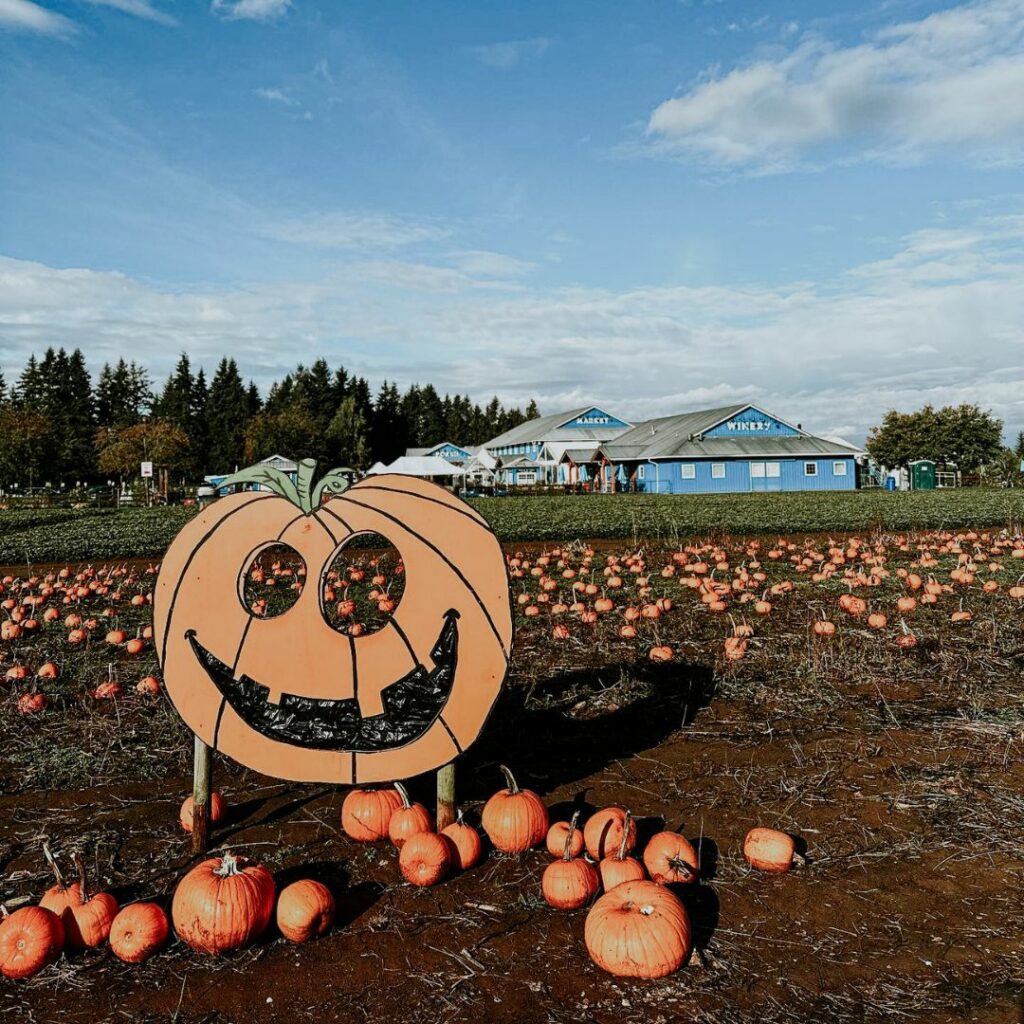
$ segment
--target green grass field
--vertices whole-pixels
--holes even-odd
[[[982,527],[1015,527],[1024,522],[1024,490],[965,489],[924,492],[838,492],[717,495],[630,495],[544,496],[473,500],[471,504],[484,515],[502,541],[655,538],[672,541],[712,534],[757,534]],[[194,509],[176,508],[107,510],[41,509],[0,510],[0,565],[160,556]]]

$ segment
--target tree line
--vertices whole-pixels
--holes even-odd
[[[155,387],[147,369],[135,360],[103,365],[94,383],[81,350],[47,349],[41,358],[31,355],[19,376],[9,383],[0,372],[0,485],[26,487],[47,483],[56,487],[137,475],[141,461],[152,461],[182,483],[195,483],[205,475],[227,473],[276,453],[295,458],[313,457],[322,465],[364,468],[377,461],[389,463],[410,447],[428,447],[444,440],[475,446],[539,414],[534,400],[523,409],[503,407],[496,396],[483,407],[461,394],[441,396],[432,384],[412,385],[402,392],[394,382],[384,381],[374,394],[367,380],[318,359],[309,366],[300,364],[263,394],[252,381],[245,382],[234,359],[222,357],[211,379],[184,354],[162,387]]]

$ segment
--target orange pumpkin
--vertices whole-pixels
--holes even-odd
[[[586,946],[593,962],[603,970],[620,977],[658,978],[672,973],[683,964],[692,946],[690,921],[682,903],[671,892],[651,881],[627,881],[601,896],[588,913],[584,934]]]
[[[222,818],[226,809],[225,801],[219,792],[211,791],[208,806],[208,819],[211,825]],[[193,829],[194,811],[194,797],[190,794],[183,802],[180,809],[179,818],[182,829],[187,833],[191,833]]]
[[[664,831],[652,837],[643,851],[643,863],[651,879],[655,882],[661,884],[683,883],[688,884],[696,882],[699,876],[699,862],[695,849],[686,838],[676,832]]]
[[[302,943],[326,933],[333,922],[335,911],[335,900],[329,889],[318,881],[306,879],[294,882],[283,889],[278,899],[276,914],[276,922],[283,936],[291,942]]]
[[[400,870],[407,881],[416,886],[423,887],[434,885],[446,877],[450,869],[452,861],[452,844],[445,836],[430,832],[419,832],[410,836],[401,848],[399,856]]]
[[[419,803],[412,803],[404,786],[396,781],[394,786],[399,795],[401,803],[391,816],[388,828],[389,837],[396,848],[401,849],[404,844],[412,835],[424,832],[432,832],[434,828],[434,821],[426,807]]]
[[[58,957],[64,944],[64,929],[60,919],[54,912],[41,907],[25,906],[6,916],[0,922],[0,974],[9,979],[21,979],[33,976]]]
[[[225,851],[224,856],[207,859],[188,872],[177,885],[172,902],[172,919],[178,935],[186,944],[198,951],[217,954],[245,946],[264,932],[273,914],[275,891],[273,878],[265,868]]]
[[[72,856],[79,875],[79,882],[67,885],[57,864],[44,843],[44,852],[56,878],[56,884],[48,890],[40,901],[39,906],[58,915],[63,925],[65,942],[69,948],[77,950],[96,947],[103,944],[108,938],[113,921],[119,910],[118,902],[111,894],[103,892],[92,894],[88,888],[84,862],[76,851]]]
[[[546,836],[546,847],[548,852],[552,857],[561,858],[564,853],[566,841],[570,831],[570,821],[558,821],[551,825]],[[570,850],[572,857],[579,857],[585,849],[584,835],[577,829],[573,829]]]
[[[784,873],[789,871],[796,860],[800,859],[795,851],[795,844],[793,838],[785,832],[770,828],[756,827],[749,831],[744,841],[743,848],[744,857],[750,866],[758,870],[773,873]]]
[[[521,790],[511,772],[506,766],[502,765],[501,769],[507,781],[507,787],[489,798],[482,811],[482,823],[484,830],[496,849],[509,853],[520,853],[536,845],[545,838],[549,825],[547,809],[538,795],[530,790]]]
[[[466,870],[478,864],[482,858],[483,852],[483,844],[479,833],[476,828],[464,822],[461,809],[456,821],[441,830],[441,834],[449,839],[452,845],[452,861],[454,866],[461,870]]]
[[[620,848],[627,854],[636,844],[636,825],[629,813],[617,807],[610,807],[598,811],[588,820],[584,829],[584,838],[588,854],[595,860],[600,860]]]
[[[400,807],[402,802],[397,790],[392,787],[380,789],[353,789],[346,795],[341,812],[341,825],[344,832],[352,839],[359,842],[373,842],[388,838],[390,821],[393,813]]]
[[[163,946],[169,934],[169,923],[165,912],[159,905],[149,902],[139,902],[123,908],[113,920],[109,936],[111,949],[120,960],[130,963],[139,963],[145,961]]]
[[[232,494],[213,503],[184,527],[165,554],[153,598],[154,642],[168,696],[192,731],[214,748],[253,769],[279,778],[349,784],[406,778],[448,764],[476,739],[504,682],[512,637],[512,617],[504,555],[482,516],[441,487],[410,477],[384,474],[367,478],[346,489],[342,473],[334,470],[313,487],[314,462],[302,460],[296,483],[278,471],[259,466],[232,476],[223,485],[258,481],[266,489]],[[359,633],[333,628],[322,601],[328,572],[340,548],[355,535],[382,534],[400,551],[406,583],[400,604],[381,629]],[[272,545],[287,545],[304,561],[307,583],[287,610],[271,618],[256,618],[244,599],[245,579],[255,558]]]

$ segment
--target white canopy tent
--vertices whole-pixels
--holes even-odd
[[[379,463],[367,471],[367,475],[377,475],[383,473],[393,473],[421,477],[437,477],[460,476],[464,475],[465,469],[448,462],[444,459],[436,456],[401,456],[388,465],[381,467]]]

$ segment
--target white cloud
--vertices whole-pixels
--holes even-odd
[[[270,102],[275,102],[287,106],[298,106],[298,101],[288,93],[278,88],[261,88],[254,89],[255,95]]]
[[[220,289],[165,289],[118,273],[52,267],[14,259],[0,259],[0,350],[7,379],[16,377],[29,353],[74,338],[96,366],[129,351],[160,378],[183,348],[210,370],[224,352],[238,353],[243,371],[265,385],[298,362],[321,354],[377,382],[385,377],[403,384],[429,379],[445,390],[518,402],[535,395],[547,411],[597,401],[634,420],[736,401],[754,401],[817,432],[859,438],[888,409],[974,400],[1003,418],[1011,435],[1024,426],[1024,216],[978,216],[960,227],[920,230],[888,244],[889,256],[817,283],[707,287],[665,286],[628,289],[530,287],[514,274],[488,278],[486,259],[475,270],[454,251],[441,261],[357,260],[337,263],[314,279],[280,280]]]
[[[328,249],[390,249],[443,238],[449,230],[437,224],[384,214],[368,213],[333,212],[283,220],[267,226],[266,234],[282,241]]]
[[[789,168],[797,164],[863,159],[897,162],[918,160],[936,150],[950,151],[977,164],[1016,163],[1024,159],[1024,104],[1015,100],[1024,94],[1024,4],[1019,0],[987,0],[933,14],[919,21],[891,26],[860,45],[842,47],[808,34],[790,51],[776,59],[760,59],[724,73],[713,71],[684,94],[661,103],[650,116],[647,127],[648,145],[658,152],[689,156],[720,165],[769,171]]]
[[[244,20],[267,21],[273,20],[283,16],[292,6],[292,0],[212,0],[210,9],[212,13],[226,20]]]
[[[76,31],[76,24],[69,19],[28,0],[0,0],[0,30],[26,31],[55,36],[70,35]]]
[[[486,66],[503,69],[508,69],[528,60],[540,58],[550,46],[551,40],[546,37],[536,37],[528,39],[498,42],[474,47],[473,51],[479,61]]]
[[[532,262],[522,260],[500,253],[482,250],[471,250],[454,254],[454,262],[459,269],[469,275],[483,277],[522,277],[536,267]]]
[[[158,9],[148,0],[86,0],[90,4],[112,8],[127,14],[169,26],[174,26],[178,24],[177,20],[167,13]]]

